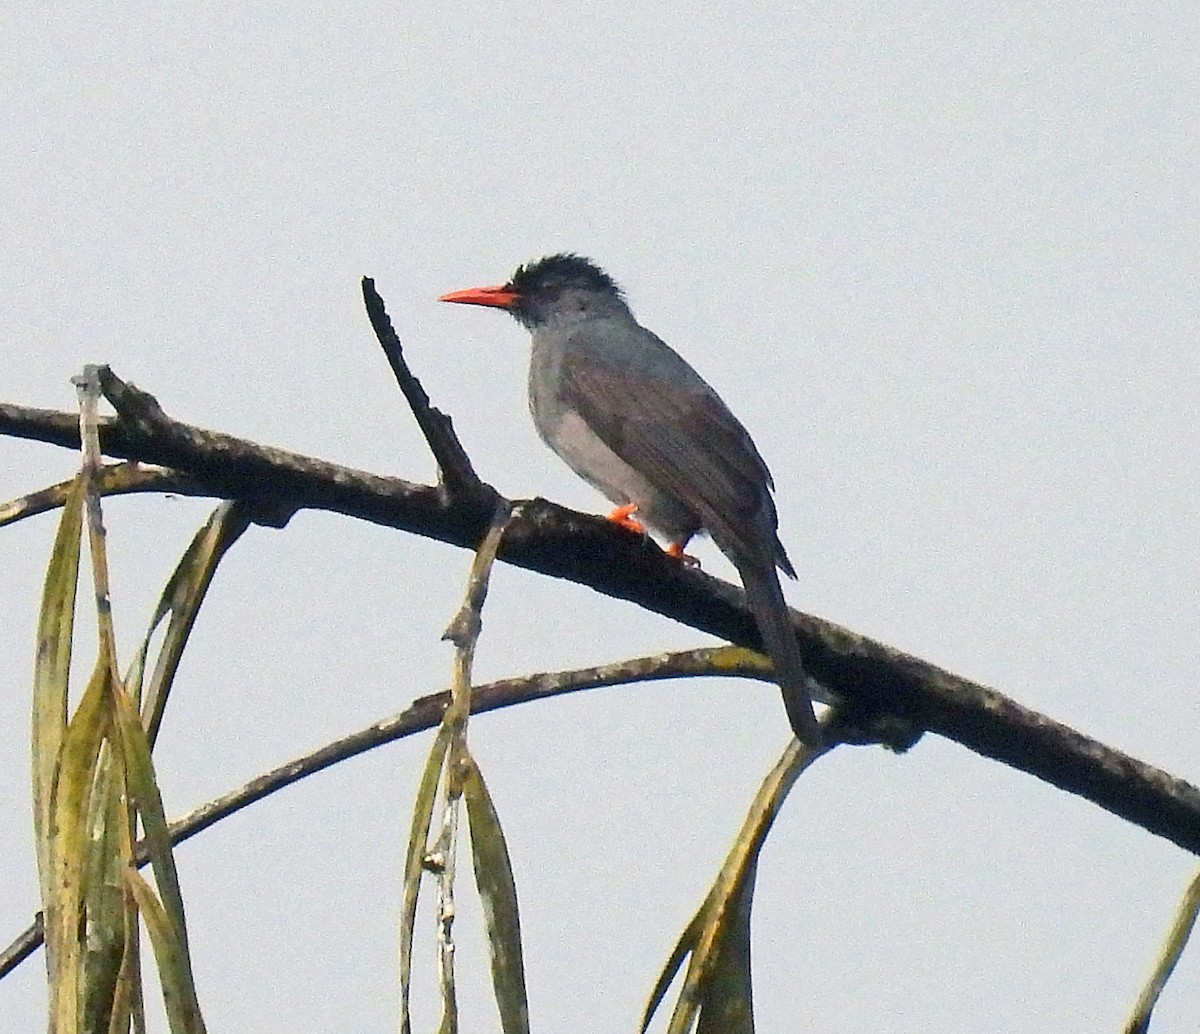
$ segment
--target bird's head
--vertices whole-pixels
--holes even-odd
[[[574,254],[564,253],[546,257],[518,268],[506,284],[467,289],[440,296],[439,301],[488,306],[506,310],[530,330],[550,322],[569,321],[620,311],[627,312],[621,289],[606,273],[588,259]]]

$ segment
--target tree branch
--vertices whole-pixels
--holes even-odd
[[[399,386],[438,465],[440,479],[450,497],[492,494],[491,506],[499,500],[497,494],[478,477],[465,450],[458,439],[450,417],[433,407],[419,380],[411,373],[403,356],[402,346],[371,277],[363,277],[362,288],[367,314]]]
[[[540,673],[473,686],[469,713],[476,715],[538,700],[548,699],[589,689],[684,677],[736,675],[773,683],[773,675],[762,656],[723,646],[644,657],[583,669]],[[449,690],[417,698],[403,711],[380,720],[285,763],[208,802],[169,824],[171,843],[175,846],[273,793],[332,766],[386,744],[437,727],[450,700]],[[32,922],[0,955],[0,979],[8,974],[44,942],[40,911]]]
[[[1200,792],[1192,785],[1089,738],[990,689],[819,618],[792,613],[807,671],[845,702],[849,720],[860,714],[868,726],[882,713],[916,729],[932,731],[1086,799],[1194,853],[1200,853]],[[119,416],[100,425],[100,442],[105,455],[161,465],[182,472],[216,496],[256,501],[267,519],[282,507],[328,510],[473,550],[485,533],[494,509],[475,496],[449,497],[437,488],[367,473],[174,421],[157,410],[156,402],[108,374],[105,389]],[[499,559],[533,571],[576,582],[722,638],[756,649],[762,645],[740,589],[672,561],[652,543],[613,524],[539,499],[522,504],[506,533]],[[76,415],[0,404],[0,433],[76,449],[80,445]]]

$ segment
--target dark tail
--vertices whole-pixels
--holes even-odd
[[[765,651],[771,658],[790,725],[796,736],[809,747],[818,747],[821,743],[821,731],[815,716],[797,640],[775,566],[753,563],[738,566],[749,606],[758,626]]]

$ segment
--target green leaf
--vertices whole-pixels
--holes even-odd
[[[680,935],[654,986],[644,1011],[639,1034],[645,1034],[658,1008],[684,962],[696,948],[704,923],[704,911],[707,904],[707,898],[705,904],[691,919]]]
[[[204,1034],[205,1026],[194,994],[185,943],[179,939],[176,926],[171,916],[147,883],[135,869],[129,867],[125,872],[126,881],[137,903],[147,927],[162,985],[163,998],[172,1034]]]
[[[99,754],[109,725],[107,703],[110,667],[98,664],[63,736],[48,815],[48,861],[52,873],[49,893],[43,898],[50,995],[51,1031],[72,1034],[79,1029],[82,962],[82,934],[85,928],[84,902],[88,891],[90,824],[89,798],[95,781]]]
[[[721,869],[702,905],[686,926],[659,977],[644,1011],[641,1030],[644,1034],[686,957],[688,964],[668,1029],[668,1034],[686,1034],[695,1026],[699,1034],[749,1034],[753,1031],[752,990],[750,959],[750,918],[757,863],[764,841],[783,803],[800,773],[823,752],[809,752],[798,740],[793,740],[761,785]]]
[[[751,935],[750,922],[756,861],[747,868],[744,878],[739,882],[728,910],[724,914],[714,941],[712,962],[704,983],[696,1034],[754,1034],[751,968]]]
[[[428,839],[437,791],[446,757],[454,731],[451,726],[444,724],[439,727],[425,764],[415,800],[406,856],[400,927],[400,952],[399,969],[401,1034],[412,1034],[409,1007],[412,964],[412,948],[420,881],[425,868]]]
[[[493,985],[504,1034],[529,1034],[528,1008],[523,965],[517,894],[509,855],[497,813],[478,766],[464,748],[461,764],[463,794],[466,803],[476,882],[481,898],[490,950]]]
[[[69,677],[80,558],[80,542],[84,481],[80,476],[73,483],[61,517],[46,576],[39,619],[34,672],[31,745],[32,755],[32,791],[34,810],[36,852],[44,900],[50,895],[52,879],[48,851],[51,826],[49,816],[55,770],[67,720]]]
[[[129,955],[137,949],[128,939],[135,930],[136,915],[121,876],[132,850],[131,818],[120,779],[120,766],[114,766],[111,741],[106,740],[99,753],[88,804],[88,826],[90,830],[83,887],[83,909],[87,919],[87,934],[81,961],[81,987],[84,1030],[101,1030],[127,1020],[128,1012],[122,1013],[122,975],[128,977]]]
[[[133,699],[142,701],[143,722],[152,747],[159,730],[169,694],[185,647],[218,565],[228,550],[250,526],[249,507],[240,501],[226,501],[217,507],[193,538],[170,577],[161,594],[145,638],[126,680],[129,694]],[[168,615],[169,620],[149,683],[143,695],[141,689],[143,670],[155,632]]]
[[[125,774],[126,790],[142,822],[149,858],[162,899],[163,914],[172,926],[172,948],[169,958],[175,968],[169,973],[160,968],[160,977],[165,995],[169,982],[172,994],[183,1001],[185,1013],[199,1015],[200,1009],[194,985],[187,939],[183,900],[173,856],[168,826],[155,777],[148,738],[132,701],[120,687],[116,687],[113,697],[119,746]],[[156,962],[160,958],[156,949]]]

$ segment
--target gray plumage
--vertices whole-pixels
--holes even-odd
[[[714,391],[674,350],[636,321],[615,281],[588,260],[574,255],[555,255],[520,268],[504,286],[456,292],[442,299],[505,308],[532,333],[532,353],[529,377],[529,404],[539,435],[573,470],[618,505],[636,505],[635,518],[681,547],[696,533],[705,531],[737,567],[767,653],[771,656],[793,731],[809,744],[816,744],[819,734],[808,693],[808,683],[776,570],[796,576],[778,536],[771,475],[746,430]]]

